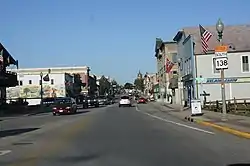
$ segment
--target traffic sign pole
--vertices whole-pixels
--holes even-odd
[[[220,68],[221,72],[220,71],[221,75],[221,88],[222,104],[222,120],[225,121],[226,121],[227,118],[226,117],[227,112],[226,109],[226,102],[225,87],[225,80],[224,82],[225,77],[224,70],[225,70],[224,68]],[[228,54],[224,54],[227,53],[227,46],[223,46],[222,43],[221,38],[220,40],[220,46],[216,47],[215,51],[216,59],[219,58],[224,57]],[[220,56],[220,55],[224,55],[225,56]]]

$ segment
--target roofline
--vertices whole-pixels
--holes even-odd
[[[178,42],[182,36],[184,32],[185,31],[181,30],[180,31],[179,30],[173,39],[173,41],[174,41]]]
[[[31,70],[36,71],[49,69],[54,70],[60,70],[65,69],[63,70],[72,69],[70,70],[77,69],[86,69],[89,67],[87,66],[76,66],[72,67],[51,67],[37,68],[20,68],[17,70],[21,70],[26,71],[24,70],[30,71]]]
[[[16,72],[20,74],[33,73],[38,73],[42,72],[47,73],[49,69],[50,71],[51,69],[51,73],[62,73],[62,71],[66,73],[78,73],[79,70],[86,71],[87,73],[88,66],[80,66],[76,67],[55,67],[39,68],[27,68],[11,69],[6,69],[13,72]]]
[[[167,42],[163,42],[163,44],[176,44],[178,42],[174,41],[165,41]]]
[[[178,42],[174,41],[165,41],[167,42],[163,42],[160,47],[161,50],[163,46],[170,44],[176,44]]]
[[[214,55],[215,51],[213,50],[208,50],[208,53],[206,54],[195,53],[193,54],[199,56],[206,55]],[[230,50],[226,53],[237,53],[250,52],[250,50],[239,50],[235,51],[231,50],[233,51]]]

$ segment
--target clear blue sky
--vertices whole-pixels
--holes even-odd
[[[224,0],[218,1],[214,0],[206,1],[195,0],[189,1],[185,0],[173,1],[164,0],[160,1],[146,0],[38,0],[2,0],[0,10],[1,17],[0,36],[1,41],[15,58],[19,60],[21,68],[32,67],[73,66],[87,65],[91,67],[93,73],[100,75],[110,75],[122,83],[129,81],[133,81],[139,69],[143,72],[156,72],[156,65],[154,55],[154,46],[156,37],[160,37],[165,40],[171,40],[178,30],[185,26],[210,25],[214,25],[220,16],[225,24],[246,24],[250,22],[249,0],[229,1]]]

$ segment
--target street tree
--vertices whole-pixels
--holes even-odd
[[[106,95],[104,94],[109,93],[111,86],[110,82],[108,80],[105,76],[102,76],[99,81],[99,87],[100,85],[99,90],[99,94],[102,95]]]
[[[144,80],[142,79],[137,78],[136,80],[135,78],[134,84],[136,89],[143,91],[144,89]]]
[[[74,74],[74,77],[73,90],[74,95],[79,95],[81,93],[82,87],[83,87],[87,84],[82,83],[82,81],[80,75],[81,74]]]
[[[128,82],[124,84],[124,89],[133,89],[133,84],[132,83],[128,83]]]

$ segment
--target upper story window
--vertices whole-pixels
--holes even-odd
[[[172,53],[172,61],[173,63],[177,63],[178,62],[177,53]]]
[[[32,84],[32,80],[29,80],[29,84]]]
[[[249,57],[247,56],[243,56],[241,57],[242,59],[241,60],[242,72],[249,72]]]

